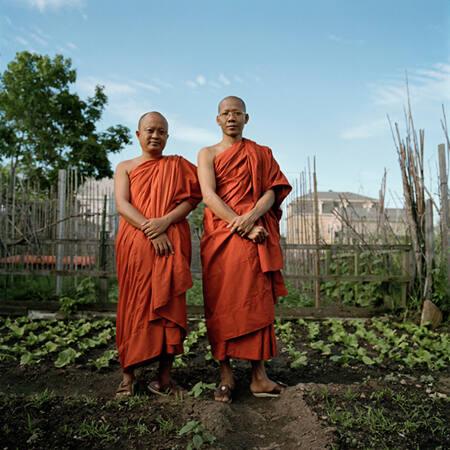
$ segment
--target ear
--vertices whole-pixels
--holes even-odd
[[[140,131],[138,130],[136,130],[135,135],[136,133],[136,137],[138,138],[139,141],[140,135]]]
[[[220,127],[220,118],[218,114],[216,117],[216,122]]]
[[[245,117],[245,124],[247,124],[249,120],[249,116],[246,112]]]

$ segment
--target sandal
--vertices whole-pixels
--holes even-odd
[[[118,399],[134,396],[134,382],[132,382],[126,383],[122,380],[117,389],[115,394],[115,398]]]
[[[175,396],[179,395],[183,393],[183,389],[178,386],[175,382],[171,381],[169,385],[163,387],[163,386],[159,385],[161,384],[156,380],[150,382],[147,386],[148,390],[152,393],[157,395],[164,396],[175,395]]]
[[[232,387],[228,384],[223,384],[221,383],[214,392],[214,400],[222,403],[226,403],[228,404],[232,403],[232,395],[233,391]],[[228,400],[221,400],[225,398]]]
[[[275,386],[271,391],[263,392],[254,392],[252,391],[253,396],[257,397],[258,398],[276,398],[280,397],[281,393],[287,388],[287,384],[277,381]]]

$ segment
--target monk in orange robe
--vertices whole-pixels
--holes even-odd
[[[203,286],[206,322],[213,355],[220,363],[221,381],[215,393],[215,400],[230,403],[235,383],[229,358],[250,360],[252,365],[251,391],[255,396],[274,397],[281,393],[283,386],[269,379],[265,371],[264,362],[276,355],[276,340],[274,332],[274,306],[278,297],[287,295],[281,272],[283,261],[280,245],[279,222],[281,215],[280,205],[292,188],[282,173],[269,148],[242,137],[243,129],[249,118],[244,101],[237,97],[227,97],[220,102],[217,122],[223,133],[222,141],[217,144],[200,150],[198,157],[198,174],[205,205],[204,232],[201,242],[201,252],[203,271]]]
[[[123,378],[117,391],[117,397],[133,395],[134,367],[159,359],[158,379],[149,384],[149,389],[155,393],[167,393],[174,389],[170,374],[174,356],[183,352],[183,340],[186,334],[187,324],[185,293],[192,285],[190,268],[191,248],[190,230],[186,217],[201,199],[195,166],[180,156],[162,156],[168,136],[168,122],[160,113],[152,112],[141,116],[136,134],[142,149],[142,156],[122,162],[117,167],[115,175],[115,193],[117,209],[121,217],[116,243],[117,274],[119,287],[119,299],[116,324],[117,328],[116,338],[120,361],[123,371]]]

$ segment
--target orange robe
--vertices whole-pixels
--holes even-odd
[[[265,227],[270,235],[263,244],[256,244],[235,234],[231,234],[226,222],[215,216],[210,209],[205,208],[204,223],[204,232],[201,242],[201,251],[203,274],[203,287],[206,322],[213,355],[217,360],[223,360],[228,357],[251,360],[267,360],[276,355],[276,342],[273,325],[274,319],[274,306],[278,297],[288,295],[280,270],[283,266],[282,252],[280,246],[279,221],[281,217],[280,204],[292,189],[273,157],[270,149],[247,139],[243,139],[215,157],[214,166],[216,181],[216,192],[223,201],[239,215],[248,212],[268,189],[273,189],[276,197],[274,206],[256,223]]]
[[[183,352],[183,340],[186,334],[187,324],[185,293],[192,285],[190,268],[191,248],[190,228],[186,219],[171,225],[166,231],[174,249],[174,254],[170,256],[157,256],[152,244],[143,232],[121,218],[116,243],[116,260],[119,289],[119,299],[116,323],[117,328],[116,339],[120,362],[124,369],[156,358],[163,353],[178,354]],[[130,203],[147,218],[156,218],[167,214],[183,201],[188,201],[195,207],[201,199],[201,195],[195,166],[180,156],[167,156],[157,160],[150,160],[142,163],[129,173],[130,190]]]

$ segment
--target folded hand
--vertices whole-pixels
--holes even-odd
[[[175,253],[172,244],[169,239],[166,233],[163,233],[151,240],[153,246],[157,255],[160,256],[168,256]]]
[[[156,218],[148,219],[141,225],[141,229],[145,234],[148,238],[153,239],[165,232],[170,224],[166,218],[162,217],[160,218]]]
[[[266,239],[269,234],[265,228],[261,226],[257,225],[259,226],[254,226],[250,232],[246,237],[250,240],[256,243],[262,243]]]

